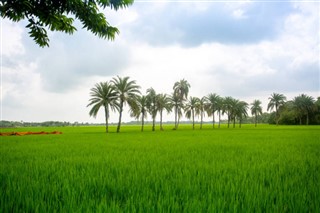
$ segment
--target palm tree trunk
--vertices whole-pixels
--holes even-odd
[[[307,125],[309,125],[309,116],[307,112],[306,126]]]
[[[120,131],[121,122],[122,116],[123,107],[123,103],[122,100],[120,104],[119,115],[119,119],[117,129],[117,133],[121,132]]]
[[[142,121],[141,132],[145,131],[144,130],[144,113],[142,113]]]
[[[233,122],[233,128],[235,128],[236,117],[234,115]]]
[[[104,107],[105,109],[105,114],[106,128],[106,133],[108,133],[108,117],[109,115],[108,110],[108,106],[105,105]]]
[[[177,129],[177,117],[178,111],[176,105],[175,107],[175,129]]]
[[[213,111],[213,121],[212,119],[213,123],[213,128],[215,128],[215,116]]]
[[[200,125],[200,129],[202,129],[203,117],[203,111],[201,111],[201,118]]]
[[[221,113],[219,109],[219,122],[218,126],[220,129],[221,117]]]
[[[155,117],[153,115],[153,120],[152,131],[155,131]]]
[[[163,131],[162,122],[162,109],[160,112],[160,130]]]
[[[192,114],[193,126],[193,131],[194,129],[195,124],[194,119],[194,110],[192,110]]]
[[[255,127],[257,127],[257,114],[255,112]]]

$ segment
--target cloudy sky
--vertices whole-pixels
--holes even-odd
[[[49,32],[50,48],[39,48],[28,35],[28,31],[25,27],[26,22],[14,23],[7,20],[1,20],[1,120],[26,121],[44,121],[53,120],[75,122],[103,122],[103,111],[94,119],[88,115],[89,109],[85,106],[88,104],[90,89],[98,82],[110,80],[116,76],[129,76],[139,84],[143,93],[152,86],[157,92],[171,94],[174,83],[184,78],[191,84],[190,95],[200,97],[213,93],[223,96],[230,96],[250,103],[255,99],[261,100],[265,112],[269,95],[274,92],[284,94],[289,99],[303,93],[316,97],[320,96],[320,22],[320,3],[316,1],[224,1],[137,1],[129,8],[117,11],[104,10],[110,24],[119,28],[120,33],[114,41],[103,40],[84,30],[77,21],[76,24],[78,31],[71,35],[55,32]],[[115,112],[111,117],[111,121],[118,121]],[[165,119],[174,121],[174,115],[172,114]],[[125,115],[126,122],[133,119]]]

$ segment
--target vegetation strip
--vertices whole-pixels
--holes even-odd
[[[59,131],[45,132],[44,131],[38,132],[31,132],[27,131],[29,132],[0,132],[0,136],[18,136],[33,135],[40,135],[55,134],[61,134],[63,133]]]
[[[64,132],[59,137],[55,135],[22,137],[3,137],[0,141],[0,212],[139,212],[143,213],[170,212],[313,212],[320,212],[320,140],[320,126],[281,126],[260,124],[256,127],[244,124],[242,128],[227,128],[227,124],[222,124],[220,129],[212,129],[211,124],[204,124],[202,130],[198,129],[191,131],[192,125],[180,124],[178,131],[152,131],[152,124],[147,126],[142,134],[138,125],[122,126],[122,134],[115,134],[117,125],[110,125],[110,134],[104,134],[104,127],[48,127],[47,131],[59,130]],[[40,131],[44,128],[18,128],[10,131]],[[174,128],[174,124],[162,126],[165,130]]]

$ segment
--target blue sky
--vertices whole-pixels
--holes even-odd
[[[25,22],[13,23],[7,20],[1,20],[1,51],[2,61],[1,68],[2,80],[1,91],[2,119],[7,120],[42,121],[51,120],[89,122],[103,122],[103,113],[97,119],[89,118],[87,107],[90,89],[97,82],[109,80],[116,76],[129,76],[139,84],[143,93],[152,86],[158,93],[171,93],[174,82],[184,78],[191,84],[190,95],[201,97],[213,92],[223,96],[231,96],[251,103],[255,99],[262,100],[265,112],[269,95],[274,92],[283,93],[289,99],[303,93],[316,97],[320,96],[319,78],[320,36],[320,3],[315,1],[302,2],[294,1],[229,1],[223,3],[215,1],[161,1],[153,2],[137,1],[127,9],[117,11],[105,10],[104,12],[110,24],[119,27],[120,35],[113,41],[103,40],[82,29],[81,25],[76,21],[78,31],[72,35],[55,32],[49,32],[50,48],[39,48],[28,36]],[[117,121],[117,114],[111,116],[111,120]],[[165,119],[173,120],[172,114]],[[125,120],[132,120],[128,115]]]

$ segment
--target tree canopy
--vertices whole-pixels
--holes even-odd
[[[30,29],[29,33],[31,38],[41,47],[49,46],[49,40],[46,29],[53,31],[59,31],[70,34],[74,33],[76,29],[74,25],[74,18],[79,20],[82,24],[84,28],[96,35],[104,39],[113,40],[119,32],[117,28],[110,25],[106,19],[105,15],[99,10],[108,7],[115,10],[126,7],[132,4],[134,0],[1,0],[0,10],[1,10],[1,18],[7,18],[12,21],[17,22],[21,21],[25,19],[28,21],[26,28]]]

